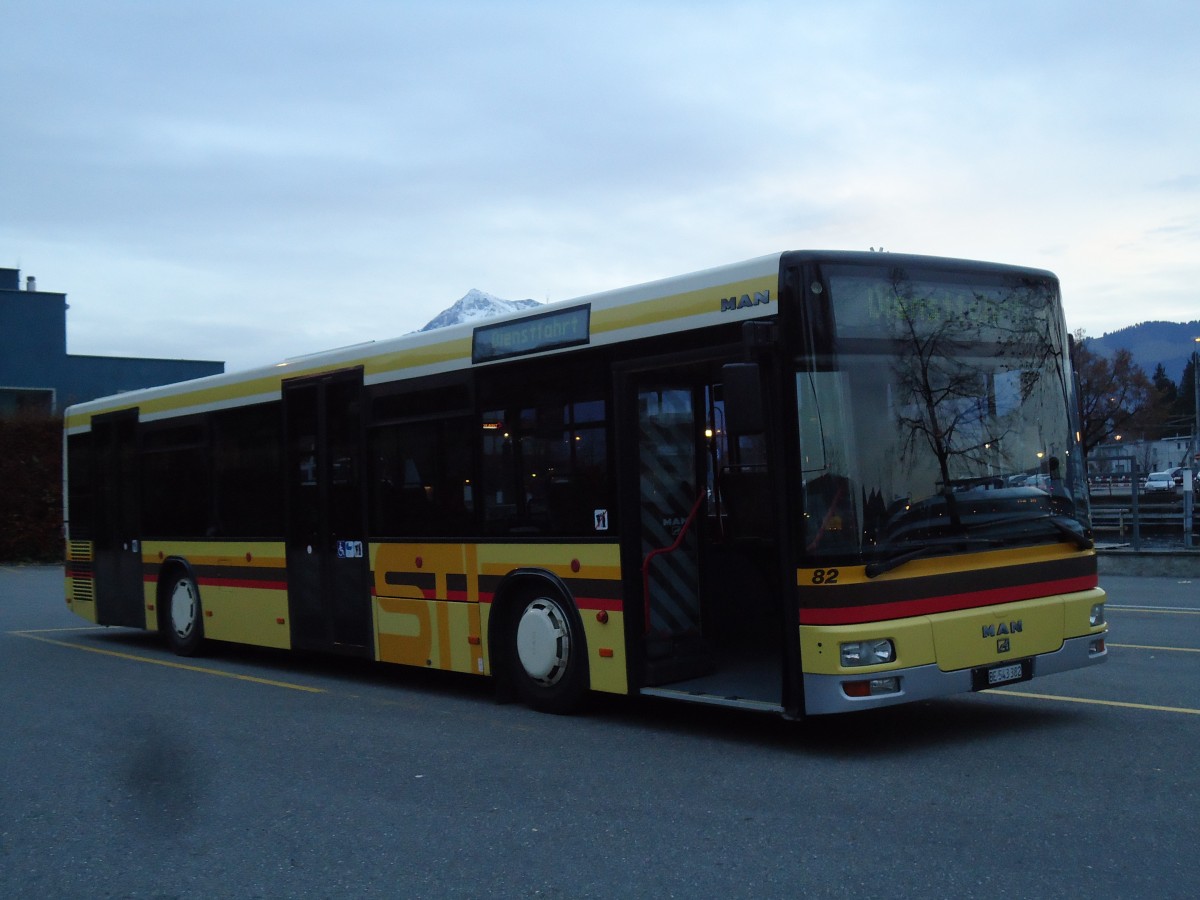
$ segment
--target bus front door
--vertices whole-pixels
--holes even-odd
[[[645,653],[647,680],[655,684],[705,673],[712,664],[704,638],[701,605],[701,519],[707,499],[705,482],[698,478],[696,395],[691,385],[644,381],[637,389],[638,478],[641,567],[645,609]]]
[[[140,494],[137,433],[138,410],[129,410],[95,417],[92,424],[93,466],[91,475],[96,486],[93,556],[96,588],[96,611],[99,624],[146,628],[146,621],[140,541]]]
[[[368,550],[365,526],[362,371],[323,374],[284,383],[284,406],[287,453],[287,537],[286,556],[289,607],[293,646],[302,649],[333,650],[364,656],[372,655]]]
[[[642,633],[641,692],[757,708],[780,709],[783,692],[784,619],[780,602],[778,542],[775,538],[775,512],[764,451],[751,440],[731,441],[724,428],[724,389],[715,364],[631,373],[621,393],[626,405],[623,433],[636,437],[636,451],[624,454],[629,466],[626,482],[627,509],[637,509],[637,521],[626,521],[625,560],[640,582],[643,619],[634,626]]]

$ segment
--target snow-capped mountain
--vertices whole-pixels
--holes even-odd
[[[538,301],[531,299],[512,301],[503,299],[476,289],[472,289],[450,307],[440,313],[419,330],[423,332],[457,324],[488,318],[542,305]]]

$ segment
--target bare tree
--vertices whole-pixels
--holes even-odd
[[[1134,361],[1130,351],[1124,348],[1117,350],[1111,360],[1088,349],[1085,334],[1081,331],[1076,333],[1075,366],[1080,386],[1080,403],[1082,419],[1082,440],[1085,456],[1095,446],[1117,435],[1143,431],[1151,423],[1158,394],[1144,370]]]
[[[919,296],[901,269],[892,272],[892,286],[896,299],[895,329],[902,351],[895,356],[895,381],[903,400],[896,419],[903,437],[902,452],[911,453],[918,440],[927,444],[938,459],[943,492],[950,494],[953,479],[952,460],[981,470],[1002,458],[1009,427],[997,413],[993,379],[998,358],[1012,358],[1021,368],[1020,399],[1023,404],[1039,386],[1039,381],[1047,371],[1063,372],[1063,366],[1046,367],[1047,360],[1061,352],[1062,340],[1047,331],[1046,309],[1051,300],[1041,283],[1016,283],[1003,292],[979,292],[955,315],[929,315],[930,298]],[[986,363],[977,363],[982,345],[991,349]]]

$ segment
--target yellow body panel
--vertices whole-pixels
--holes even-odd
[[[291,648],[287,592],[281,587],[237,583],[242,579],[265,569],[276,572],[280,585],[286,581],[284,547],[280,542],[256,541],[233,542],[175,541],[147,541],[141,546],[144,571],[151,572],[172,556],[186,561],[196,574],[204,616],[203,624],[205,636],[212,639],[283,649]],[[147,579],[144,583],[147,629],[157,630],[157,582]]]
[[[454,543],[371,544],[370,553],[374,591],[372,602],[376,658],[381,661],[474,674],[491,674],[487,633],[491,595],[481,596],[481,578],[494,583],[518,569],[529,568],[553,573],[567,583],[586,581],[610,583],[612,596],[619,595],[619,548],[614,544],[513,545]],[[286,581],[285,547],[279,542],[148,541],[142,545],[142,564],[149,573],[173,556],[187,561],[198,577],[206,636],[211,639],[284,649],[291,647],[287,593],[282,587],[254,587],[252,576],[266,569],[276,571],[281,585]],[[623,615],[616,600],[600,603],[579,597],[592,690],[628,693]],[[90,542],[76,542],[68,551],[81,566],[73,578],[69,568],[65,594],[72,611],[90,621],[96,621]],[[143,585],[147,629],[157,630],[157,583],[148,578]]]
[[[721,311],[720,298],[726,296],[735,298],[765,293],[774,302],[779,282],[778,273],[774,270],[764,276],[718,286],[707,286],[696,290],[678,293],[654,301],[632,306],[593,310],[590,327],[593,334],[602,334],[609,331],[654,325],[695,316],[701,316]]]
[[[81,591],[77,579],[68,576],[65,581],[65,596],[67,605],[73,613],[88,621],[93,623],[97,622],[96,606],[94,598],[94,590],[89,579],[86,592]]]
[[[1072,544],[1062,543],[942,556],[933,556],[911,560],[902,567],[870,578],[866,576],[866,565],[851,565],[843,567],[797,568],[797,585],[801,587],[827,586],[834,587],[855,584],[885,584],[892,581],[904,581],[924,577],[969,572],[1054,561],[1069,558],[1078,558],[1083,555],[1094,556],[1094,550],[1082,555]]]
[[[607,621],[602,623],[595,612],[585,610],[581,612],[589,655],[590,688],[595,691],[623,694],[628,692],[627,670],[625,649],[624,614],[620,612],[608,612]],[[611,655],[606,655],[605,651],[611,651]]]
[[[481,578],[493,584],[518,569],[529,568],[553,573],[567,583],[581,580],[620,583],[619,548],[614,544],[577,545],[561,544],[522,545],[437,543],[372,544],[370,554],[376,596],[373,605],[378,660],[475,674],[491,674],[492,666],[487,639],[492,597],[481,588]],[[596,691],[628,693],[622,612],[618,610],[589,608],[587,598],[578,598],[587,646],[591,687]]]
[[[284,649],[291,649],[290,631],[287,625],[288,605],[286,591],[209,585],[201,587],[201,600],[204,613],[203,627],[206,638]]]
[[[158,631],[157,595],[157,583],[143,580],[142,588],[145,613],[145,628],[150,631]]]
[[[382,661],[475,674],[483,674],[482,642],[479,635],[479,612],[477,604],[450,601],[407,598],[377,597],[374,602],[377,642],[377,658]]]
[[[210,541],[150,541],[142,543],[142,559],[144,565],[162,564],[169,557],[180,557],[193,566],[214,566],[240,568],[257,568],[270,567],[282,570],[285,565],[285,550],[283,542],[262,541],[214,542]]]
[[[93,623],[97,622],[94,575],[92,570],[93,558],[93,545],[91,541],[67,541],[65,555],[65,596],[66,602],[71,611],[82,618]]]
[[[1062,646],[1064,635],[1064,607],[1059,597],[1051,600],[1025,601],[977,609],[949,612],[930,617],[939,666],[944,672],[1055,651]]]

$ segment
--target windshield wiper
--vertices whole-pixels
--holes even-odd
[[[869,563],[865,568],[865,577],[872,579],[940,549],[973,545],[999,546],[1010,542],[999,538],[963,537],[947,536],[911,549],[904,550],[891,557]],[[1046,522],[1081,551],[1092,549],[1095,543],[1083,533],[1070,526],[1074,519],[1056,514],[1047,514],[1030,517],[1014,516],[966,526],[967,531],[978,532],[997,527]]]
[[[1049,521],[1051,525],[1069,540],[1079,550],[1089,550],[1094,548],[1094,541],[1086,536],[1082,531],[1076,531],[1069,523],[1075,523],[1075,520],[1064,516],[1051,514],[1045,518]]]
[[[929,554],[940,549],[971,545],[980,545],[995,546],[997,541],[986,539],[962,537],[958,538],[948,537],[922,545],[912,550],[906,550],[886,559],[876,561],[868,564],[865,568],[865,576],[872,579],[897,568],[911,561]]]
[[[1094,548],[1094,542],[1081,531],[1071,525],[1076,524],[1074,519],[1057,513],[1047,513],[1033,516],[1009,516],[967,526],[967,530],[974,532],[986,531],[1007,526],[1018,526],[1035,523],[1048,523],[1060,534],[1065,537],[1080,551]]]

